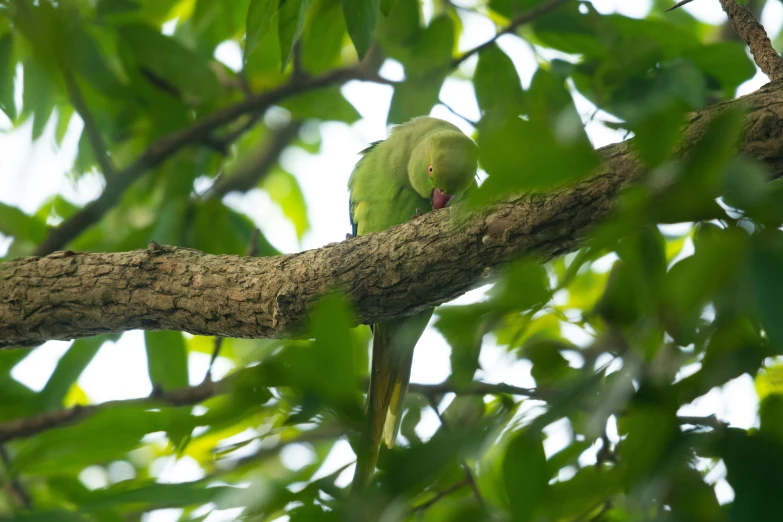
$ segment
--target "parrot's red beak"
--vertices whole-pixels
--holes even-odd
[[[436,188],[433,191],[431,198],[432,202],[433,210],[441,209],[445,207],[454,196],[446,194]]]

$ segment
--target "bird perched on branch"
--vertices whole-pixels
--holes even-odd
[[[422,213],[443,208],[452,200],[470,187],[477,172],[478,149],[475,143],[452,124],[435,118],[420,117],[395,127],[386,140],[376,142],[362,152],[362,157],[352,172],[348,184],[350,195],[350,218],[354,235],[378,232],[406,221]],[[366,421],[357,453],[357,465],[352,487],[354,491],[360,490],[369,483],[375,468],[382,440],[391,448],[394,444],[400,423],[409,381],[414,349],[432,314],[431,309],[416,315],[373,325],[372,365],[366,412]]]

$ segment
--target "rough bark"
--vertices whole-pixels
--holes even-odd
[[[632,141],[601,148],[603,162],[592,179],[554,193],[512,197],[464,216],[455,208],[430,213],[392,229],[292,255],[264,258],[208,255],[194,250],[152,245],[147,250],[119,253],[81,253],[59,252],[43,258],[27,257],[0,264],[0,347],[29,346],[53,339],[67,339],[140,328],[148,330],[171,329],[199,334],[249,338],[291,337],[302,334],[309,306],[326,293],[340,289],[354,302],[359,323],[371,323],[414,313],[452,299],[487,280],[494,268],[527,254],[546,261],[577,248],[590,229],[613,209],[620,191],[641,179],[645,169],[633,154]],[[779,81],[745,97],[716,105],[690,116],[677,154],[686,155],[714,117],[727,108],[739,108],[746,112],[742,152],[767,164],[775,176],[783,174],[783,92]]]
[[[748,45],[755,62],[764,73],[772,80],[778,80],[783,79],[783,59],[773,47],[764,28],[758,21],[749,7],[737,4],[734,0],[721,0],[721,4],[728,17],[730,25],[743,41]]]

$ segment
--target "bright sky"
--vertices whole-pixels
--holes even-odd
[[[362,82],[351,82],[343,87],[343,93],[361,114],[362,120],[351,126],[340,123],[322,124],[323,149],[315,156],[298,149],[286,150],[281,163],[297,177],[304,192],[312,228],[299,245],[292,226],[283,216],[279,208],[260,190],[226,196],[225,203],[249,215],[274,245],[288,253],[342,240],[349,229],[347,218],[348,200],[346,182],[359,152],[367,143],[386,137],[385,121],[392,95],[392,87]],[[0,134],[0,200],[31,213],[47,198],[58,193],[81,205],[97,197],[103,186],[99,176],[86,176],[76,184],[66,174],[73,162],[82,122],[74,117],[61,147],[54,142],[54,121],[50,121],[41,139],[32,144],[30,122],[16,130]],[[144,396],[151,392],[141,331],[125,333],[117,343],[106,343],[78,381],[83,390],[94,402]],[[681,415],[714,415],[740,428],[756,425],[757,398],[751,377],[743,376],[704,396],[681,410]],[[448,377],[450,348],[434,329],[427,329],[415,353],[412,382],[437,383]],[[479,378],[529,387],[534,385],[528,361],[520,361],[490,341],[483,345]],[[14,369],[13,376],[35,390],[41,389],[70,343],[50,342],[35,350]],[[441,92],[441,99],[472,121],[480,118],[471,83],[448,78]],[[497,41],[514,62],[524,86],[528,86],[537,65],[529,47],[511,35]],[[194,480],[204,475],[195,461],[186,457],[175,463],[171,458],[154,464],[160,481],[174,482]],[[460,12],[464,26],[459,48],[464,51],[493,37],[494,25],[483,17]],[[593,4],[601,13],[616,12],[641,18],[650,10],[651,0],[593,0]],[[106,472],[100,468],[87,469],[81,478],[92,488],[128,477],[120,464]],[[684,9],[710,24],[723,22],[724,16],[717,2],[695,1]],[[334,448],[318,475],[330,473],[355,458],[344,440]],[[549,426],[545,446],[548,455],[569,444],[566,420]],[[769,1],[761,19],[770,34],[778,34],[783,24],[783,4]],[[622,140],[622,135],[594,121],[586,128],[596,147]],[[285,465],[298,469],[314,457],[305,445],[290,446],[281,454]],[[723,503],[733,498],[733,492],[724,479],[725,467],[718,466],[708,475]],[[220,45],[215,57],[235,69],[241,64],[239,48],[234,42]],[[209,360],[205,354],[190,354],[191,383],[201,382]],[[472,127],[440,104],[430,114],[455,123],[468,133]],[[164,522],[176,520],[181,510],[160,510],[147,515],[147,522]],[[390,79],[402,79],[403,71],[401,65],[387,61],[381,72]],[[438,425],[434,414],[427,412],[420,427],[423,435],[431,434]],[[753,91],[768,80],[760,73],[740,88],[740,95]],[[565,330],[574,343],[589,344],[590,336],[574,327]],[[211,513],[206,522],[233,520],[237,513],[233,510]],[[587,100],[576,95],[577,108],[585,119],[595,110]],[[217,377],[231,369],[231,362],[222,358],[216,368]],[[480,290],[458,299],[460,303],[470,302],[481,296]],[[17,104],[21,107],[21,74],[17,75]],[[0,253],[5,252],[10,241],[0,236]],[[0,114],[0,129],[11,129],[8,120]],[[594,451],[582,455],[584,463],[594,462]],[[475,67],[475,57],[463,65],[468,71]],[[340,478],[347,483],[353,471],[349,468]]]

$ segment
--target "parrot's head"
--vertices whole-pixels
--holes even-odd
[[[472,183],[477,172],[478,150],[477,146],[471,139],[461,132],[448,130],[432,134],[415,148],[408,165],[408,173],[411,184],[416,192],[425,198],[430,199],[434,210],[444,208],[454,196],[462,194]]]

